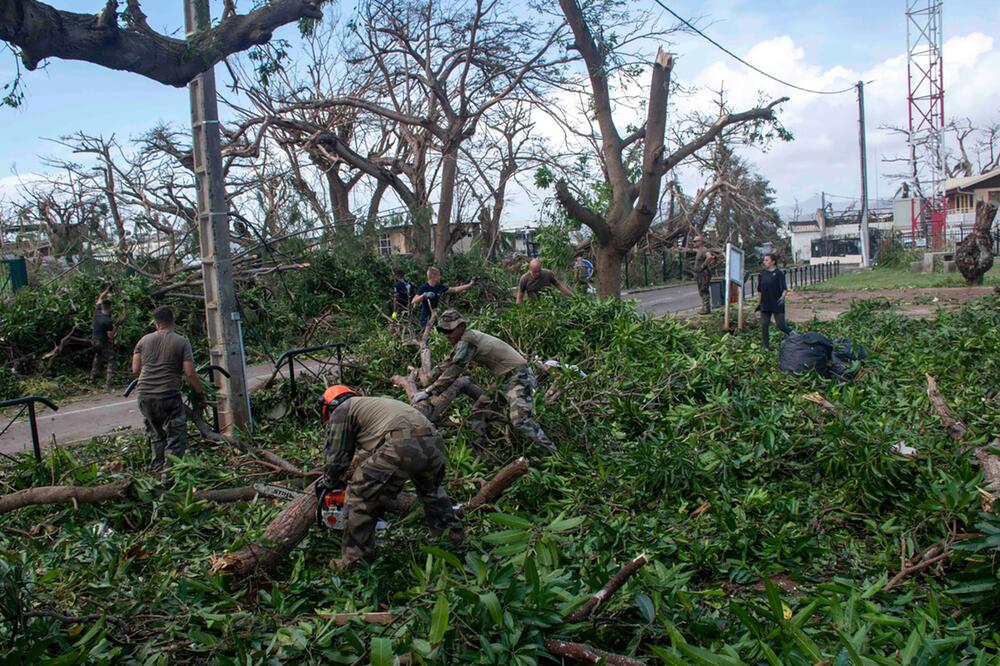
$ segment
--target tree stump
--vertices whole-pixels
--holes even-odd
[[[957,266],[969,286],[982,285],[984,275],[993,266],[993,255],[991,241],[991,227],[999,206],[993,202],[976,202],[976,215],[973,232],[956,247],[955,261]]]

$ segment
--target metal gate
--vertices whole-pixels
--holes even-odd
[[[23,257],[0,260],[0,296],[8,296],[12,294],[22,287],[27,286],[28,281],[27,276],[26,263]]]

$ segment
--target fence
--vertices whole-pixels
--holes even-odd
[[[900,247],[906,250],[936,250],[940,251],[952,249],[972,233],[972,227],[962,226],[948,229],[935,234],[926,235],[910,232],[890,232],[879,241],[875,257],[880,253],[893,247]],[[993,255],[1000,255],[1000,229],[994,229],[991,235]]]
[[[840,275],[840,261],[834,261],[825,263],[791,266],[782,269],[785,275],[788,289],[796,289],[827,280]],[[744,280],[743,289],[744,298],[751,297],[756,294],[759,288],[760,273],[752,273]]]
[[[6,259],[0,260],[0,296],[6,296],[11,295],[20,288],[26,286],[28,282],[27,276],[26,263],[24,257],[20,257],[15,259]]]
[[[661,285],[676,281],[684,280],[685,269],[683,263],[676,254],[671,253],[664,249],[659,251],[629,252],[625,256],[622,268],[622,281],[625,289],[640,288]]]

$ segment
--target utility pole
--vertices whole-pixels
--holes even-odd
[[[231,377],[216,375],[218,418],[220,433],[232,435],[234,428],[246,429],[251,422],[240,323],[236,303],[229,235],[228,203],[225,192],[214,66],[192,80],[189,85],[192,125],[192,152],[197,194],[199,235],[210,362],[226,369]],[[186,36],[190,40],[199,32],[208,30],[211,26],[209,0],[184,0]]]
[[[871,267],[871,259],[869,243],[868,216],[868,184],[866,150],[866,135],[864,101],[864,82],[859,80],[857,84],[858,96],[859,120],[859,139],[861,182],[861,215],[859,228],[862,259],[862,267]]]

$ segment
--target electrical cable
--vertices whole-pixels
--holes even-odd
[[[828,91],[824,91],[807,88],[786,81],[768,73],[751,64],[707,35],[667,6],[660,0],[654,0],[660,7],[669,13],[694,32],[725,53],[739,62],[762,75],[778,83],[806,93],[828,95],[835,95],[853,91],[858,87],[855,85],[840,90]]]

